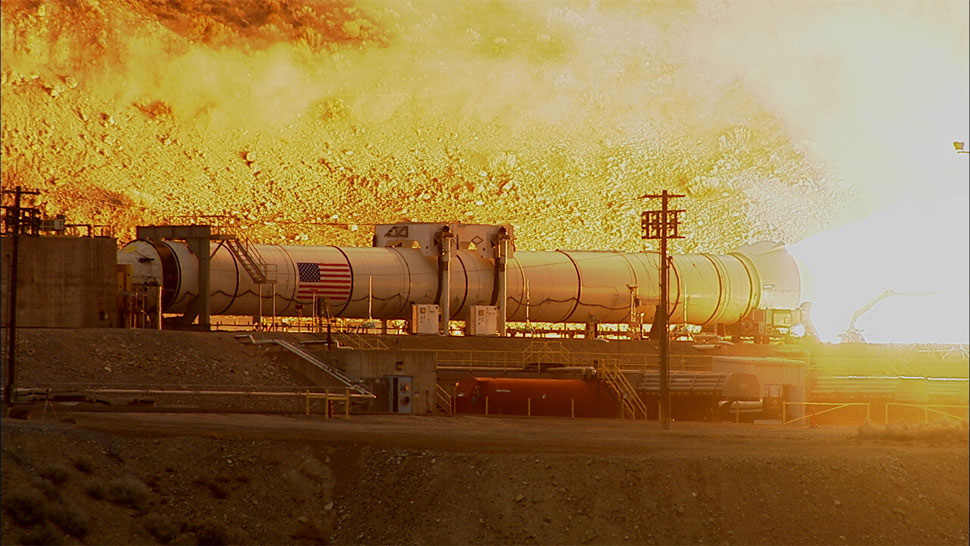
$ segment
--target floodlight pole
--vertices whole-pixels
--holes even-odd
[[[669,345],[668,323],[669,313],[668,281],[670,261],[667,242],[669,238],[683,238],[679,233],[680,214],[685,210],[670,210],[668,206],[670,199],[684,197],[684,195],[672,194],[665,190],[660,194],[641,195],[641,199],[661,199],[661,211],[643,211],[641,225],[644,231],[643,239],[660,239],[660,301],[654,322],[651,328],[651,337],[659,341],[659,379],[660,419],[663,430],[670,430],[671,424]]]

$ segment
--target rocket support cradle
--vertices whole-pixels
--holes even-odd
[[[314,304],[318,313],[340,318],[408,319],[413,304],[440,304],[444,320],[467,320],[471,306],[495,305],[508,321],[624,323],[642,317],[645,323],[652,322],[659,299],[659,256],[656,252],[628,253],[613,251],[514,251],[510,226],[422,223],[377,225],[373,247],[251,245],[272,290],[250,273],[243,259],[222,237],[209,241],[208,308],[212,315],[259,315],[274,309],[277,316],[311,315]],[[797,264],[780,243],[758,242],[724,255],[702,254],[675,255],[671,257],[669,321],[699,325],[738,323],[756,309],[797,309],[799,302],[800,279]],[[199,295],[200,261],[188,242],[158,238],[133,240],[119,251],[119,264],[129,264],[133,283],[162,285],[164,313],[185,313]]]

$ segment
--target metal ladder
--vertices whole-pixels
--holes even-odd
[[[227,247],[243,268],[256,284],[263,284],[274,281],[268,279],[267,264],[254,245],[240,239],[236,235],[223,235],[225,243]]]
[[[248,341],[254,345],[275,344],[308,362],[335,378],[347,387],[362,395],[374,398],[377,398],[371,391],[362,385],[359,381],[352,378],[342,371],[333,367],[293,344],[287,341],[279,339],[254,339],[251,334],[242,334],[235,337],[244,341]]]
[[[624,374],[619,368],[618,363],[602,362],[598,369],[599,375],[604,381],[613,391],[621,405],[621,418],[625,418],[628,413],[632,419],[636,420],[638,411],[643,416],[643,420],[647,418],[647,407]]]

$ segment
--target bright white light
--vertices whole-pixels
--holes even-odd
[[[967,343],[970,338],[970,250],[970,209],[966,195],[956,195],[949,199],[926,202],[915,202],[873,215],[861,221],[827,231],[790,246],[789,250],[799,263],[802,271],[802,300],[813,302],[813,318],[822,341],[838,342],[849,325],[853,313],[887,290],[903,293],[930,293],[891,296],[877,303],[857,320],[856,325],[868,342],[887,343]]]

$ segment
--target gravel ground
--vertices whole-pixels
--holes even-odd
[[[666,433],[654,421],[457,416],[356,415],[334,419],[304,415],[298,406],[288,415],[140,412],[120,403],[89,412],[90,404],[37,404],[15,418],[3,417],[0,542],[4,544],[730,544],[968,544],[968,438],[966,426],[890,429],[675,422]],[[20,381],[52,384],[109,382],[121,386],[201,385],[219,388],[296,389],[305,381],[280,363],[275,350],[241,344],[231,334],[124,330],[31,330],[21,333]]]

